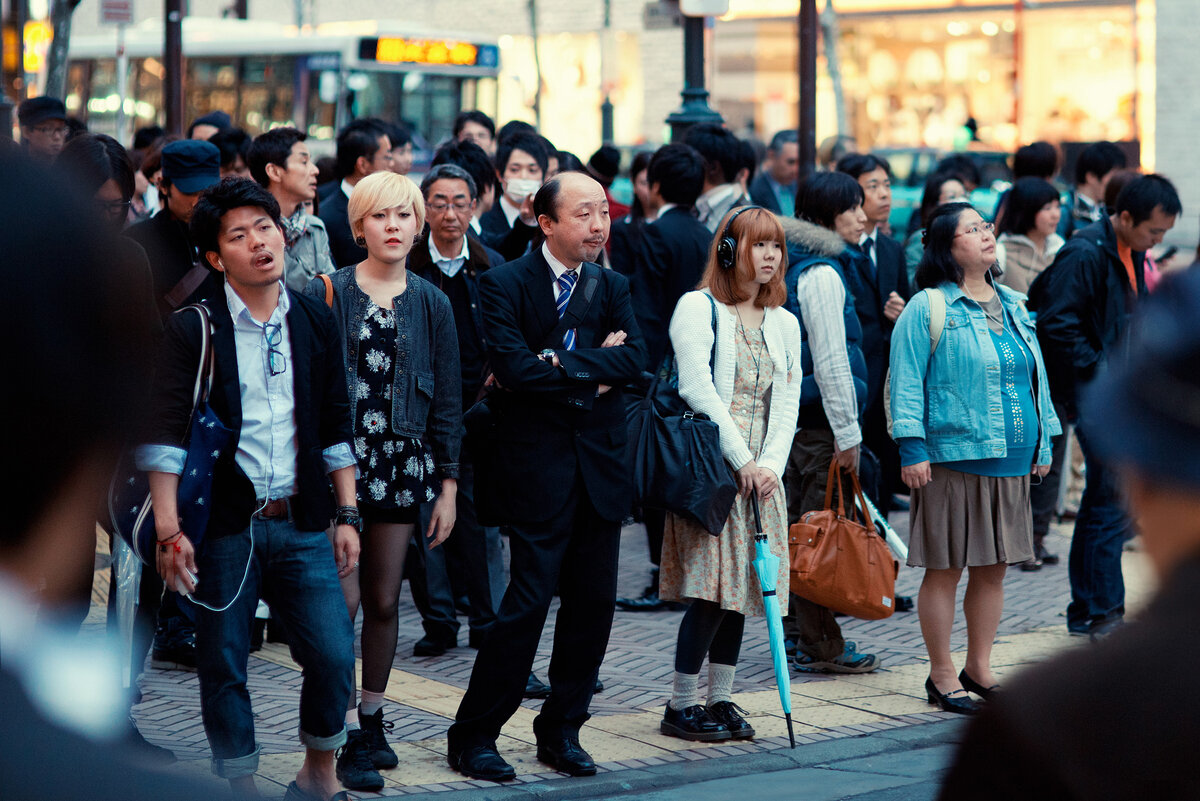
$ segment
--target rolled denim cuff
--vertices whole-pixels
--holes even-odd
[[[187,454],[186,450],[177,446],[161,445],[143,445],[136,448],[135,453],[135,462],[138,470],[168,473],[182,475]]]
[[[213,774],[224,779],[229,780],[256,774],[259,763],[260,748],[256,748],[251,754],[240,757],[224,759],[213,757],[211,761],[211,770]]]
[[[456,463],[438,464],[435,471],[436,477],[441,480],[450,479],[458,480],[460,476],[460,465]]]
[[[319,751],[333,751],[339,748],[345,744],[347,740],[347,732],[344,725],[341,730],[335,734],[327,737],[320,737],[307,733],[302,728],[299,732],[299,738],[302,744],[307,748]]]
[[[353,466],[356,468],[355,477],[358,478],[357,461],[352,451],[350,444],[343,442],[322,450],[322,456],[325,469],[328,474],[340,469]]]

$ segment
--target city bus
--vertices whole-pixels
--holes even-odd
[[[451,134],[454,117],[460,110],[474,108],[494,112],[498,93],[499,46],[481,36],[454,36],[391,20],[335,22],[302,28],[266,21],[186,17],[183,22],[184,124],[210,111],[223,110],[252,135],[280,126],[295,126],[317,141],[332,139],[343,125],[358,117],[378,117],[391,122],[402,122],[421,137],[435,143]],[[91,131],[108,133],[127,143],[136,127],[163,123],[164,37],[161,19],[127,27],[124,36],[127,60],[125,131],[116,131],[119,100],[117,80],[117,29],[71,38],[66,103],[69,113],[84,120]]]

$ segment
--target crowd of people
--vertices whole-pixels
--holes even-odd
[[[214,773],[251,798],[259,759],[247,680],[248,655],[267,636],[286,640],[305,675],[299,701],[304,762],[286,794],[289,801],[344,799],[343,789],[378,790],[397,761],[383,699],[396,655],[400,585],[409,578],[425,630],[412,653],[434,657],[458,646],[461,608],[477,659],[447,740],[449,765],[474,780],[509,781],[516,773],[496,747],[500,731],[526,697],[546,699],[533,725],[539,761],[574,777],[597,772],[581,740],[616,610],[683,609],[661,732],[690,741],[754,737],[732,694],[746,616],[764,614],[753,558],[756,533],[782,561],[777,584],[787,586],[787,527],[824,506],[832,466],[855,473],[882,514],[910,511],[909,566],[925,568],[916,608],[930,663],[924,693],[938,709],[972,715],[992,706],[999,688],[991,662],[1009,565],[1032,571],[1059,562],[1045,544],[1073,431],[1087,468],[1069,559],[1069,632],[1103,640],[1124,624],[1121,546],[1134,534],[1115,470],[1122,454],[1105,409],[1087,402],[1085,389],[1104,378],[1117,403],[1156,403],[1113,382],[1127,371],[1134,308],[1154,286],[1150,256],[1182,211],[1169,179],[1125,170],[1124,152],[1106,141],[1085,148],[1063,203],[1055,147],[1035,142],[1014,154],[1015,180],[993,214],[968,202],[979,177],[968,159],[952,155],[929,177],[908,232],[890,227],[892,167],[882,154],[849,152],[803,180],[795,131],[779,132],[762,151],[718,124],[696,125],[679,141],[633,158],[631,206],[612,197],[622,154],[606,145],[584,162],[520,121],[498,127],[481,111],[464,111],[416,184],[411,136],[400,124],[358,119],[339,132],[332,164],[313,158],[303,131],[280,127],[251,138],[220,111],[194,120],[185,139],[142,129],[129,150],[108,135],[71,131],[61,102],[39,97],[20,105],[21,153],[6,154],[5,180],[45,173],[90,206],[110,283],[120,289],[122,319],[96,322],[137,342],[123,357],[153,354],[153,378],[120,371],[94,437],[71,442],[56,492],[105,445],[135,443],[138,467],[149,474],[157,545],[140,587],[130,705],[143,664],[196,670]],[[675,367],[680,398],[715,424],[739,494],[718,537],[677,513],[635,508],[626,457],[627,413],[646,374]],[[878,670],[880,657],[845,639],[833,609],[791,593],[783,628],[795,672],[853,674]],[[206,530],[179,529],[197,361],[212,336],[208,406],[233,434],[215,457]],[[44,592],[78,628],[90,602],[92,540],[76,536]],[[647,532],[651,580],[641,597],[616,599],[619,533],[635,515]],[[965,568],[966,663],[956,671],[950,646],[958,584]],[[532,672],[540,637],[555,596],[559,604],[547,683]],[[1153,502],[1164,455],[1150,448],[1139,463],[1143,503]],[[975,735],[966,758],[992,766],[992,732]],[[129,726],[128,738],[142,758],[171,759]],[[355,682],[355,623],[361,609],[361,688]],[[151,398],[143,421],[122,393]],[[1195,429],[1194,406],[1185,404],[1176,425]],[[15,531],[37,530],[41,505]],[[1171,374],[1171,393],[1195,377]],[[200,303],[209,331],[200,316],[175,313]]]

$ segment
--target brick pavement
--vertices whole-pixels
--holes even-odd
[[[784,748],[787,742],[762,619],[749,619],[735,686],[735,700],[748,711],[759,734],[755,741],[721,745],[690,743],[658,734],[658,721],[670,691],[674,642],[681,612],[617,613],[606,660],[599,674],[607,689],[593,701],[593,717],[581,737],[604,773],[678,761],[729,757]],[[925,658],[916,613],[900,613],[880,622],[842,618],[844,633],[864,650],[879,654],[883,668],[871,675],[836,677],[792,675],[792,699],[798,746],[949,719],[924,701]],[[487,787],[488,783],[465,781],[445,765],[445,732],[469,678],[475,651],[463,645],[438,658],[412,658],[412,645],[423,635],[419,619],[406,589],[402,593],[398,654],[389,684],[385,715],[396,724],[390,738],[400,756],[400,767],[384,773],[387,786],[380,794],[356,793],[364,798]],[[1065,563],[1033,574],[1012,570],[1006,579],[1006,607],[994,652],[999,677],[1079,642],[1067,638],[1063,613],[1068,597]],[[300,673],[285,647],[269,644],[250,659],[249,682],[262,758],[259,774],[264,793],[279,796],[299,765],[302,753],[297,738]],[[134,711],[141,730],[150,741],[172,749],[181,758],[177,770],[206,774],[208,751],[200,718],[195,674],[147,669],[142,685],[144,700]],[[526,701],[503,732],[499,748],[518,770],[518,784],[563,778],[535,760],[531,722],[542,702]],[[623,533],[619,593],[637,595],[646,580],[646,548],[641,526],[630,526]],[[1133,608],[1149,588],[1148,570],[1139,554],[1127,553],[1125,567]],[[102,623],[108,573],[98,570],[94,604],[88,628],[94,632]],[[544,680],[554,628],[553,609],[534,667]],[[915,595],[922,571],[903,568],[896,592]],[[1047,545],[1065,557],[1070,528],[1057,526]],[[951,641],[956,651],[966,650],[965,624],[960,615]],[[893,521],[905,537],[906,514]]]

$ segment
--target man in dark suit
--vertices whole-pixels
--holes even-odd
[[[867,218],[866,230],[860,239],[859,246],[866,258],[855,259],[856,274],[852,276],[856,313],[862,327],[862,347],[868,370],[868,399],[863,421],[864,444],[878,458],[880,466],[878,507],[885,516],[891,508],[893,494],[901,489],[899,451],[887,430],[883,399],[883,389],[890,358],[890,339],[895,322],[911,294],[902,245],[884,232],[891,208],[890,163],[882,156],[856,153],[845,156],[837,162],[837,170],[856,179],[864,191],[863,210]]]
[[[324,223],[328,234],[330,251],[337,267],[344,267],[360,263],[367,257],[367,250],[356,242],[348,217],[348,200],[354,186],[363,178],[376,171],[390,169],[391,145],[386,129],[380,121],[372,119],[361,119],[351,123],[342,130],[337,139],[337,174],[343,177],[336,189],[321,197],[318,216]]]
[[[539,229],[532,205],[534,195],[545,179],[549,166],[549,155],[540,137],[532,134],[516,134],[500,141],[495,158],[495,167],[502,193],[492,208],[480,217],[483,241],[490,247],[500,252],[506,260],[513,260],[525,254]]]
[[[500,729],[520,704],[554,591],[561,597],[549,676],[553,690],[534,723],[539,759],[571,775],[593,775],[596,765],[578,743],[612,624],[620,526],[630,507],[632,490],[624,456],[626,437],[625,405],[620,386],[640,374],[645,355],[624,277],[595,264],[609,232],[609,219],[603,187],[582,173],[564,173],[548,181],[537,193],[533,205],[547,242],[527,256],[482,274],[479,288],[490,362],[498,389],[489,396],[486,410],[475,408],[467,429],[477,458],[476,506],[481,523],[510,525],[511,578],[495,624],[481,645],[468,688],[447,737],[449,765],[470,777],[500,782],[516,775],[495,749]]]
[[[794,128],[778,132],[772,139],[767,150],[767,156],[759,172],[750,184],[749,192],[752,202],[785,217],[794,216],[799,168],[798,135]]]

